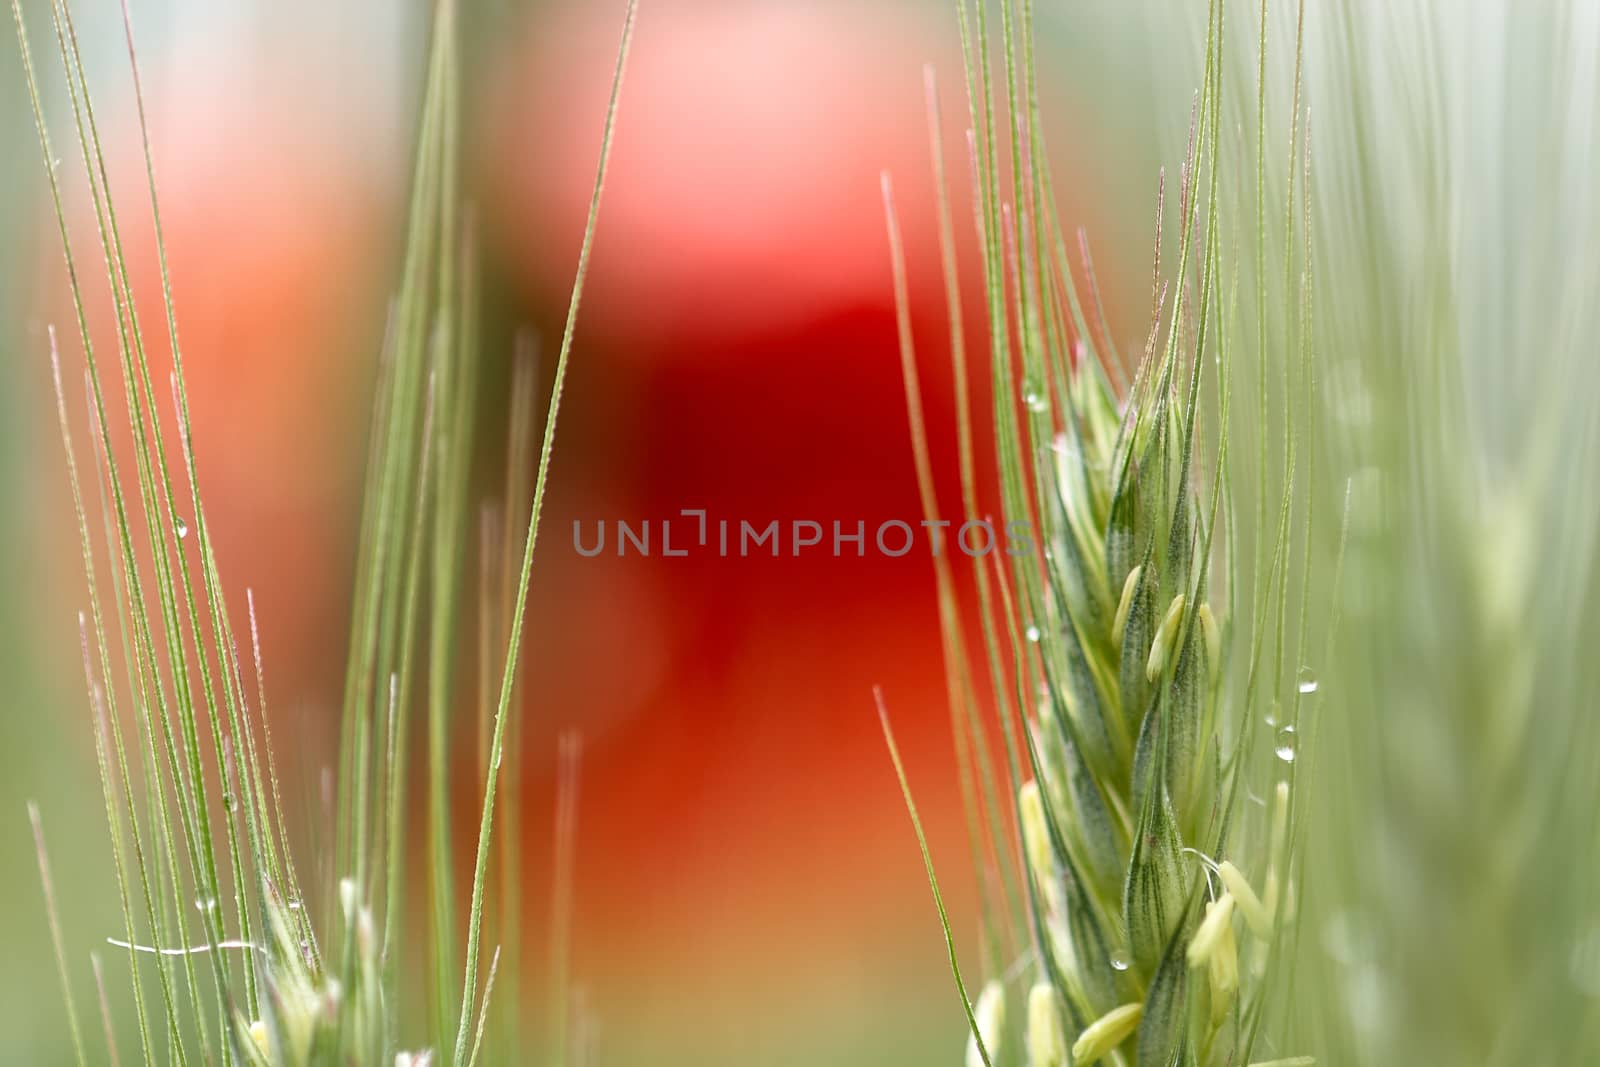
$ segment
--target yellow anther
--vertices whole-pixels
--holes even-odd
[[[1179,593],[1173,600],[1154,638],[1146,669],[1147,680],[1154,682],[1159,678],[1164,670],[1184,616],[1185,596]]]
[[[1090,1067],[1120,1045],[1137,1030],[1143,1013],[1143,1003],[1128,1003],[1113,1009],[1085,1029],[1074,1044],[1072,1050],[1073,1063],[1082,1067]]]
[[[1028,1027],[1027,1036],[1030,1067],[1064,1067],[1066,1055],[1065,1039],[1053,987],[1047,983],[1037,983],[1030,991],[1028,1001]]]
[[[1114,618],[1113,627],[1114,640],[1119,647],[1122,643],[1133,600],[1142,572],[1142,565],[1134,567],[1127,576]]]
[[[1232,895],[1225,892],[1220,898],[1207,904],[1204,916],[1187,948],[1187,959],[1190,966],[1197,967],[1209,961],[1221,942],[1225,933],[1230,932],[1235,900]]]

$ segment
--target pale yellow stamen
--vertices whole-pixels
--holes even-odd
[[[1273,811],[1268,873],[1265,882],[1263,902],[1268,917],[1276,916],[1280,887],[1280,874],[1285,856],[1289,800],[1289,784],[1285,781],[1280,781],[1277,786]]]
[[[1053,989],[1049,983],[1038,983],[1030,990],[1028,1002],[1028,1029],[1027,1036],[1030,1067],[1064,1067],[1066,1054],[1065,1039]]]
[[[1227,1015],[1239,986],[1238,956],[1237,945],[1232,925],[1230,923],[1224,926],[1210,954],[1208,971],[1211,995],[1211,1012],[1214,1025],[1220,1025]]]
[[[1147,681],[1155,682],[1164,671],[1184,615],[1185,599],[1184,594],[1178,594],[1173,600],[1155,636],[1146,668]]]
[[[1127,576],[1114,618],[1113,627],[1114,640],[1119,647],[1122,643],[1135,592],[1142,573],[1142,565],[1134,567]]]
[[[1041,792],[1037,781],[1030,780],[1021,787],[1018,796],[1018,810],[1027,864],[1047,904],[1049,914],[1058,914],[1061,906],[1060,889],[1054,875],[1054,862]]]
[[[1223,861],[1216,870],[1220,878],[1253,932],[1259,937],[1266,937],[1271,933],[1272,917],[1243,874],[1231,861]]]
[[[1213,953],[1221,942],[1225,932],[1231,931],[1231,922],[1234,910],[1234,897],[1225,892],[1220,899],[1207,903],[1204,917],[1190,941],[1187,950],[1187,959],[1190,966],[1197,967],[1209,961]]]
[[[1221,639],[1219,627],[1208,603],[1202,603],[1198,609],[1197,614],[1205,647],[1209,680],[1213,686],[1216,682],[1220,673],[1221,661]]]
[[[1143,1003],[1129,1003],[1113,1009],[1085,1029],[1074,1044],[1072,1050],[1073,1063],[1082,1067],[1090,1067],[1120,1045],[1136,1031],[1142,1018]]]

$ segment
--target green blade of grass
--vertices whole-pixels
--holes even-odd
[[[30,801],[27,806],[35,844],[36,856],[51,940],[66,1010],[71,1041],[77,1061],[83,1067],[88,1063],[81,1031],[63,942],[59,916],[40,813],[37,803]]]
[[[925,835],[888,717],[887,709],[881,689],[874,687],[873,693],[881,727],[895,770],[900,789],[917,838],[930,888],[938,914],[954,979],[962,1001],[970,1031],[985,1067],[994,1067],[974,1013],[973,1004],[963,980],[947,910],[944,904]]]
[[[547,411],[521,567],[491,745],[490,774],[485,784],[472,886],[465,971],[461,989],[460,1021],[452,1063],[461,1063],[466,1056],[476,980],[486,878],[492,834],[496,796],[525,617],[534,551],[550,464],[560,403],[603,190],[626,63],[635,25],[638,0],[628,1],[604,124],[598,165]]]

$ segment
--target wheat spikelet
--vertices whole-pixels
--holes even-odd
[[[1001,722],[1020,853],[1023,944],[1006,943],[1007,900],[988,897],[986,982],[970,1018],[969,1065],[1027,1061],[1034,1067],[1105,1062],[1124,1067],[1249,1063],[1273,1004],[1280,943],[1292,916],[1295,741],[1301,701],[1282,692],[1295,477],[1294,442],[1286,417],[1280,466],[1269,467],[1267,376],[1282,377],[1282,403],[1311,395],[1307,271],[1297,271],[1295,181],[1288,183],[1283,342],[1267,352],[1267,269],[1257,264],[1261,459],[1254,499],[1261,501],[1245,643],[1235,641],[1233,504],[1228,459],[1238,268],[1225,298],[1220,188],[1224,5],[1210,4],[1204,70],[1177,189],[1176,266],[1162,266],[1164,195],[1158,207],[1152,319],[1130,384],[1102,314],[1086,239],[1079,233],[1084,300],[1053,203],[1034,88],[1031,5],[1001,3],[1004,114],[994,115],[986,7],[960,4],[973,132],[969,134],[995,390],[995,448],[1005,521],[1035,533],[1034,551],[980,561],[976,576],[994,704]],[[901,311],[902,358],[925,509],[937,521],[908,317]],[[965,774],[991,781],[976,700],[952,688]],[[982,676],[966,658],[949,565],[938,566],[948,665],[958,678]],[[949,222],[943,240],[963,453],[971,446]],[[885,188],[897,293],[905,307],[905,270],[887,178]],[[1297,46],[1290,175],[1302,169]],[[1025,1012],[1005,1013],[1010,977],[1026,971]],[[965,455],[962,502],[969,522],[980,514]],[[1257,744],[1261,718],[1280,733],[1274,745]],[[1310,504],[1301,523],[1309,563]],[[1266,95],[1264,58],[1257,107]]]

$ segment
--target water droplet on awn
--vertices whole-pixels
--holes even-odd
[[[1297,753],[1296,748],[1297,740],[1295,727],[1287,724],[1278,731],[1275,753],[1279,759],[1286,763],[1290,763],[1295,760]]]

